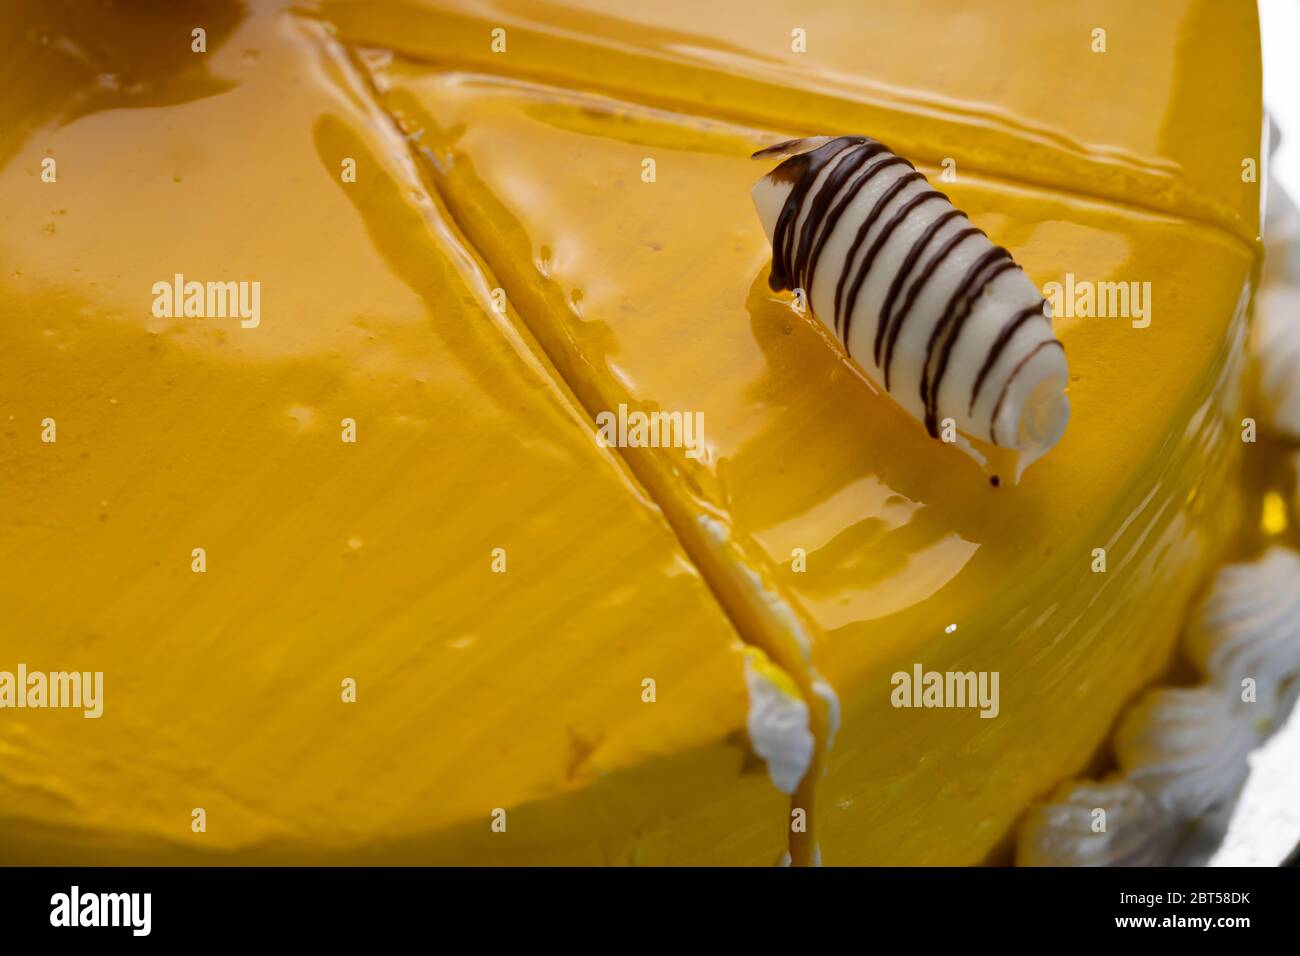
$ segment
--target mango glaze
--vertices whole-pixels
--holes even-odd
[[[871,863],[973,863],[994,858],[1025,805],[1093,762],[1122,704],[1168,668],[1186,600],[1232,541],[1241,511],[1240,360],[1258,255],[1258,183],[1242,181],[1240,159],[1258,154],[1258,43],[1252,8],[1175,2],[1104,7],[1110,51],[1097,56],[1078,14],[1011,2],[975,21],[915,4],[828,5],[813,16],[770,2],[759,17],[675,2],[611,15],[590,3],[226,4],[93,21],[58,5],[26,4],[12,14],[2,162],[1,474],[5,487],[2,662],[104,669],[109,695],[101,721],[39,711],[0,718],[0,832],[12,860],[653,863]],[[1057,317],[1072,370],[1073,419],[1061,444],[1013,487],[933,441],[857,370],[816,323],[766,287],[768,248],[749,205],[753,150],[782,136],[865,130],[908,155],[1042,286],[1066,278],[1152,282],[1152,321]],[[777,792],[746,737],[745,654],[780,673],[808,707],[818,757],[792,798]],[[1000,716],[892,707],[890,675],[917,665],[1001,674]],[[261,323],[152,315],[150,287],[174,276],[263,282]],[[617,407],[702,413],[706,455],[670,448],[601,448],[592,422]],[[934,23],[943,69],[924,69],[894,37],[916,35]],[[878,57],[853,54],[851,27],[869,22]],[[190,51],[190,27],[207,23],[207,53]],[[790,28],[803,24],[809,53],[790,52]],[[1148,56],[1154,37],[1178,38],[1159,61]],[[43,418],[58,420],[58,442],[39,441]],[[212,565],[195,575],[190,551],[202,545]],[[357,703],[340,701],[342,678],[357,679]],[[58,181],[41,182],[43,158],[57,160]],[[343,419],[357,421],[357,442],[339,440]],[[1197,58],[1223,64],[1212,85]],[[997,69],[1012,50],[1024,73]]]

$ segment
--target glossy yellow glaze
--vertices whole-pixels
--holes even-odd
[[[990,858],[1028,801],[1090,762],[1124,701],[1167,666],[1185,600],[1238,516],[1236,383],[1257,228],[1258,184],[1241,180],[1241,161],[1258,153],[1258,54],[1252,5],[1108,0],[1084,14],[1009,0],[958,15],[936,1],[856,6],[640,4],[611,15],[595,2],[348,2],[281,13],[216,5],[205,64],[151,51],[189,38],[191,15],[164,16],[115,35],[121,20],[71,22],[32,2],[9,72],[0,155],[0,382],[0,477],[16,506],[0,523],[1,666],[95,656],[108,676],[107,716],[98,722],[56,712],[0,716],[0,843],[17,859],[328,859],[589,862],[772,862],[789,843],[795,861],[839,863],[970,863]],[[750,204],[754,148],[782,135],[867,131],[921,162],[956,159],[957,180],[942,187],[1041,284],[1076,277],[1152,283],[1151,327],[1095,317],[1056,320],[1071,363],[1073,420],[1061,444],[1014,488],[932,440],[854,368],[819,324],[767,289],[768,248]],[[822,764],[793,797],[817,832],[786,836],[787,806],[745,744],[741,641],[763,649],[810,705]],[[152,318],[150,286],[172,276],[263,280],[263,323]],[[670,449],[597,450],[590,420],[620,406],[704,414],[705,458]],[[891,708],[891,674],[923,668],[1000,672],[1000,714]],[[342,445],[336,422],[355,415],[361,440]],[[189,833],[191,806],[209,809],[208,834]],[[338,702],[343,676],[358,677],[358,704]],[[38,442],[45,416],[59,418],[58,445]],[[488,813],[508,807],[508,835],[491,834]],[[39,182],[45,155],[59,158],[59,183]],[[194,546],[208,547],[208,573],[189,572]],[[507,547],[508,574],[490,574],[494,546]],[[339,163],[357,157],[358,183],[340,183]],[[487,304],[497,282],[509,293],[504,316]],[[645,676],[658,680],[658,703],[641,703]],[[1094,27],[1107,29],[1107,53],[1092,53]],[[792,29],[807,30],[807,53],[791,50]]]
[[[390,121],[373,110],[346,57],[314,22],[269,11],[211,21],[206,60],[189,53],[189,15],[81,21],[48,4],[29,5],[26,40],[6,47],[9,151],[0,174],[0,669],[103,670],[104,714],[97,721],[68,710],[0,710],[0,862],[775,862],[787,848],[787,802],[747,746],[743,644],[654,505],[614,453],[598,448],[592,425],[514,314],[490,308],[491,277],[420,181]],[[152,285],[179,272],[194,280],[261,281],[261,320],[154,317]],[[40,180],[45,156],[57,159],[57,182]],[[342,442],[342,419],[356,419],[356,444]],[[192,548],[206,549],[206,573],[192,572]],[[42,443],[42,419],[55,419],[57,442]],[[492,573],[493,548],[505,549],[506,573]],[[356,159],[356,183],[342,182],[343,159]],[[192,809],[206,810],[206,832],[192,832]],[[491,830],[495,808],[506,810],[506,832]],[[356,680],[356,703],[343,702],[344,679]],[[655,703],[643,702],[644,679],[656,681]]]
[[[453,73],[398,61],[379,68],[386,104],[408,130],[422,129],[452,209],[590,411],[627,405],[703,413],[710,456],[697,462],[674,450],[628,451],[629,459],[708,574],[723,572],[710,550],[720,529],[793,615],[794,627],[813,638],[812,668],[835,687],[845,710],[818,801],[821,849],[826,862],[975,862],[990,854],[1027,801],[1091,757],[1125,699],[1167,664],[1185,599],[1235,519],[1234,479],[1240,443],[1231,425],[1253,249],[1225,232],[1177,218],[966,174],[944,188],[996,242],[1007,246],[1039,286],[1072,273],[1094,281],[1151,281],[1151,326],[1136,329],[1129,319],[1061,318],[1055,323],[1071,361],[1073,419],[1062,443],[1016,487],[997,487],[961,453],[934,441],[851,366],[818,323],[766,288],[768,246],[750,206],[747,186],[766,168],[746,157],[774,134],[516,81]],[[1001,716],[983,721],[970,711],[894,710],[889,676],[916,663],[930,670],[989,670],[1002,674]],[[1107,549],[1107,573],[1092,572],[1093,548]],[[778,644],[768,650],[796,669],[799,658]],[[655,159],[655,182],[642,178],[644,159]],[[793,570],[795,548],[807,554],[806,571]],[[718,517],[697,535],[701,509]]]
[[[1258,235],[1259,196],[1255,182],[1242,182],[1242,162],[1260,159],[1261,83],[1257,14],[1253,0],[1091,0],[1087,3],[994,0],[958,5],[949,0],[760,0],[688,0],[611,4],[604,0],[322,0],[322,7],[349,42],[399,50],[443,64],[527,77],[703,115],[730,117],[805,133],[866,133],[887,142],[903,155],[936,163],[948,156],[966,168],[1086,195],[1103,196],[1215,223],[1248,240]],[[494,52],[492,30],[505,29],[505,52]]]

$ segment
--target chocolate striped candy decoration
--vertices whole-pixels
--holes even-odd
[[[937,438],[947,418],[961,433],[1018,451],[1018,473],[1057,444],[1069,420],[1068,371],[1062,345],[1053,333],[1046,301],[1004,248],[995,245],[903,158],[868,136],[798,139],[758,151],[753,158],[783,158],[783,162],[756,183],[752,197],[773,249],[770,283],[774,291],[801,289],[812,312],[841,340],[849,356]],[[983,460],[967,443],[959,443],[966,451]]]

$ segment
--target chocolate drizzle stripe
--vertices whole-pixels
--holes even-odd
[[[1002,257],[1011,258],[1004,248],[995,246],[982,253],[971,265],[951,293],[932,330],[927,343],[920,384],[920,396],[925,410],[924,421],[928,433],[933,437],[937,437],[937,408],[931,405],[931,379],[930,368],[941,340],[947,336],[949,328],[956,318],[956,307],[968,293],[977,279],[988,267]]]
[[[834,231],[843,213],[856,197],[862,188],[878,172],[881,166],[894,165],[888,159],[864,172],[860,167],[886,149],[883,144],[872,142],[862,146],[857,154],[863,158],[854,169],[855,177],[844,195],[825,216],[814,246],[803,264],[802,273],[805,301],[811,304],[813,284],[822,250]],[[827,182],[823,192],[834,184],[835,190],[842,188],[841,184]],[[836,167],[836,172],[850,161],[846,160]],[[808,218],[813,218],[815,209]]]
[[[808,259],[814,236],[822,228],[829,207],[846,180],[871,157],[864,143],[844,151],[836,164],[830,169],[824,182],[812,195],[791,261],[791,275],[798,286],[804,288],[805,302],[810,299],[808,288]]]
[[[1046,317],[1042,310],[1044,302],[1025,308],[1011,317],[1000,330],[974,380],[967,416],[973,415],[973,411],[986,378],[1015,334],[1028,320],[1036,315]]]
[[[873,348],[873,355],[875,362],[879,367],[882,346],[887,329],[891,323],[894,302],[904,283],[914,267],[917,260],[944,225],[956,218],[965,214],[956,209],[949,209],[936,218],[921,234],[913,244],[893,280],[881,305],[880,316]]]
[[[907,295],[899,312],[898,319],[893,325],[887,337],[883,367],[885,389],[890,390],[890,372],[895,345],[900,335],[905,321],[919,292],[925,285],[938,267],[956,247],[967,239],[976,235],[984,235],[981,229],[970,225],[951,236],[927,263],[918,277],[909,288]]]
[[[836,219],[857,196],[863,187],[885,169],[901,165],[911,168],[911,164],[901,157],[891,155],[874,165],[856,182],[845,197],[841,207],[837,207],[835,214]],[[862,237],[859,236],[850,246],[836,285],[832,323],[837,335],[839,331],[839,305],[850,266]]]
[[[773,236],[773,256],[768,285],[775,291],[790,288],[788,262],[792,240],[791,233],[809,190],[824,166],[842,151],[865,142],[864,137],[838,137],[809,152],[799,154],[788,159],[769,175],[777,181],[793,180],[793,185],[778,219]]]
[[[758,150],[751,154],[751,159],[755,160],[778,156],[784,157],[791,149],[805,142],[805,138],[801,137],[780,142]]]
[[[802,194],[782,233],[783,266],[788,284],[791,279],[797,280],[796,244],[798,239],[797,228],[806,203],[815,196],[813,188],[816,184],[822,170],[830,165],[833,161],[856,148],[857,144],[846,136],[829,142],[819,149],[814,151],[814,155],[821,154],[814,168],[811,162],[809,168],[803,172]]]
[[[768,282],[775,291],[800,286],[808,304],[821,256],[845,214],[868,184],[886,169],[902,165],[909,168],[882,189],[855,230],[838,273],[830,323],[847,350],[854,314],[867,279],[888,242],[924,203],[948,197],[927,185],[908,197],[907,186],[926,178],[909,163],[872,138],[844,136],[826,140],[813,149],[810,141],[793,140],[758,152],[759,157],[805,148],[785,159],[769,176],[771,182],[792,184],[773,230],[773,258]],[[985,233],[968,222],[946,238],[921,266],[922,259],[950,221],[965,215],[951,206],[934,217],[912,240],[881,301],[873,344],[873,358],[883,373],[884,387],[890,391],[892,360],[910,314],[939,269],[966,240]],[[927,433],[936,438],[939,399],[947,369],[983,294],[1000,275],[1019,269],[1006,249],[992,245],[974,259],[948,296],[927,339],[919,385]],[[1011,314],[994,337],[972,383],[967,415],[972,417],[985,384],[1023,326],[1035,315],[1044,315],[1042,302]],[[1016,378],[1041,350],[1053,346],[1064,348],[1054,336],[1039,343],[1019,360],[1004,382],[991,412],[989,431],[993,444],[999,444],[996,423]],[[886,217],[896,198],[900,204]],[[870,234],[879,222],[880,228],[872,239]]]
[[[859,283],[855,282],[853,291],[841,301],[845,280],[852,269],[852,263],[858,251],[872,227],[893,199],[910,184],[925,177],[919,172],[914,170],[898,177],[876,200],[867,216],[861,224],[846,254],[844,264],[836,291],[835,319],[837,329],[841,329],[840,336],[847,349],[847,343],[851,314]]]
[[[1019,269],[1007,252],[1004,259],[991,261],[996,263],[965,296],[960,311],[954,314],[938,354],[935,372],[930,382],[930,399],[927,411],[927,422],[937,426],[938,405],[940,390],[952,353],[969,317],[973,312],[975,304],[984,291],[1001,274]],[[931,356],[927,354],[926,370],[927,374]],[[937,435],[937,428],[932,434]]]
[[[995,446],[999,445],[997,434],[997,417],[1008,393],[1012,382],[1035,355],[1045,348],[1053,345],[1064,350],[1062,343],[1055,338],[1042,341],[1022,358],[1009,375],[1004,384],[990,416],[990,434],[992,442]]]
[[[925,203],[937,199],[947,201],[946,195],[932,189],[927,189],[914,196],[901,206],[882,228],[863,258],[852,285],[847,294],[843,336],[846,349],[852,318],[858,295],[878,254],[900,223],[904,221],[916,208]],[[909,176],[921,176],[918,172]]]

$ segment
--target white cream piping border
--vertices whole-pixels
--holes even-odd
[[[1063,784],[1047,803],[1034,807],[1019,827],[1016,864],[1032,866],[1109,865],[1154,865],[1167,861],[1188,823],[1237,794],[1248,773],[1248,756],[1275,719],[1283,685],[1300,676],[1300,553],[1274,546],[1255,561],[1225,565],[1217,573],[1206,598],[1196,607],[1187,632],[1187,650],[1206,680],[1192,688],[1154,688],[1123,716],[1114,740],[1120,771],[1106,781],[1076,780]]]

